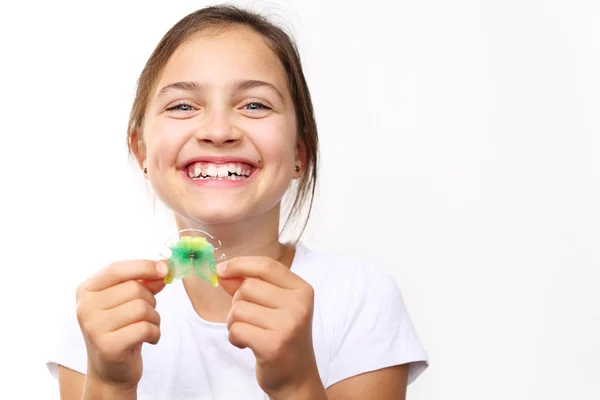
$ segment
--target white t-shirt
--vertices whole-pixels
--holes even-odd
[[[298,243],[291,270],[313,286],[315,294],[313,321],[313,344],[320,376],[325,387],[358,374],[391,366],[409,363],[409,384],[427,367],[427,356],[417,336],[395,280],[384,270],[363,262],[312,251]],[[138,386],[138,400],[158,399],[171,400],[180,399],[266,399],[255,378],[255,357],[250,349],[239,349],[230,344],[225,323],[208,322],[197,316],[180,279],[163,289],[157,296],[157,310],[161,317],[161,338],[156,346],[144,344],[142,349],[143,375]],[[73,309],[71,317],[64,324],[56,350],[46,365],[56,378],[58,364],[86,374],[87,360],[85,344]]]

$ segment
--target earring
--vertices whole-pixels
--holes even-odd
[[[145,166],[143,170],[144,174],[147,174],[147,169]]]
[[[295,165],[294,169],[297,173],[298,172],[300,171],[300,167],[297,165]]]

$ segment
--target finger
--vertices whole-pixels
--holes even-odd
[[[265,281],[286,289],[294,289],[302,286],[303,280],[284,265],[271,258],[250,256],[252,257],[240,257],[222,262],[216,267],[220,278],[243,278],[252,277],[259,278]]]
[[[245,278],[233,296],[233,302],[243,300],[270,308],[284,308],[289,302],[289,297],[293,292],[289,290],[281,288],[270,283],[257,278]]]
[[[230,296],[234,296],[234,295],[244,281],[244,279],[238,278],[220,278],[219,281],[219,286],[223,288]]]
[[[104,332],[110,332],[115,331],[124,327],[139,322],[144,321],[160,326],[160,316],[153,306],[141,299],[135,299],[120,305],[110,310],[106,311],[103,317],[104,323]]]
[[[228,338],[231,344],[241,349],[248,348],[254,349],[256,347],[260,348],[263,340],[267,339],[270,336],[266,333],[271,332],[262,328],[243,322],[234,322],[229,329]]]
[[[151,291],[146,286],[146,284],[135,280],[130,280],[111,287],[94,296],[101,298],[97,300],[100,309],[107,310],[111,309],[135,299],[141,299],[149,303],[152,307],[156,307],[156,300]]]
[[[143,280],[139,282],[150,291],[152,295],[156,295],[162,291],[165,287],[167,285],[165,284],[163,279],[159,279],[161,280],[154,280],[152,281],[148,280]]]
[[[160,327],[147,321],[140,321],[124,327],[108,334],[106,338],[106,346],[109,348],[115,349],[115,353],[119,353],[145,342],[152,344],[157,344],[161,336]]]
[[[270,308],[244,301],[238,301],[233,303],[227,318],[227,328],[229,329],[235,322],[243,322],[258,327],[269,330],[273,330],[277,327],[277,323],[280,318],[278,318],[278,310]]]
[[[168,272],[168,269],[164,262],[158,262],[150,260],[137,260],[136,262],[126,261],[118,262],[114,263],[103,269],[82,284],[83,287],[90,291],[100,291],[120,283],[130,280],[156,280],[164,278]]]

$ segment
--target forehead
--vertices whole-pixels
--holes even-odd
[[[166,84],[181,81],[198,81],[204,84],[218,86],[227,84],[236,79],[252,79],[270,82],[278,86],[281,91],[285,90],[287,80],[283,66],[279,59],[267,44],[264,38],[249,28],[238,27],[216,32],[208,31],[187,40],[177,49],[164,68],[156,89]]]

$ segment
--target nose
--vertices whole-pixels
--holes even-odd
[[[232,116],[225,110],[216,110],[208,111],[203,122],[198,128],[195,135],[197,140],[209,144],[220,146],[232,146],[240,142],[242,135],[241,131],[233,124],[231,120]]]

